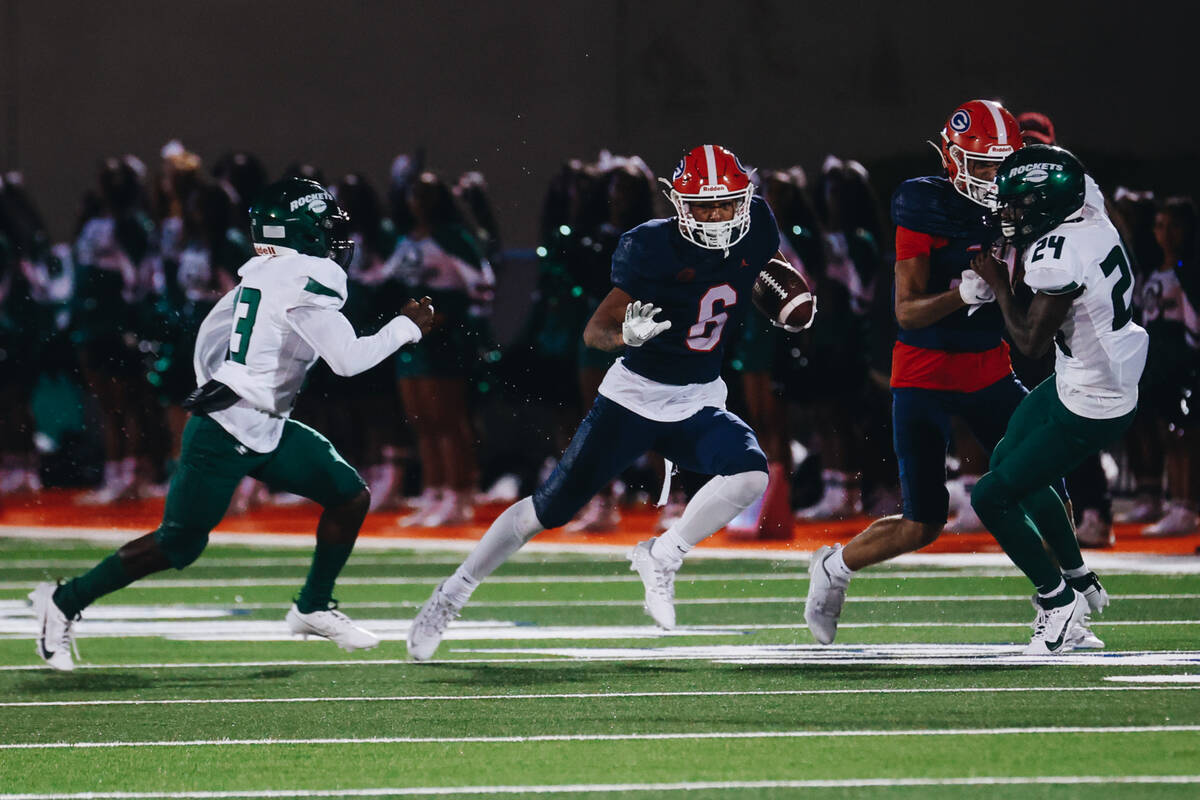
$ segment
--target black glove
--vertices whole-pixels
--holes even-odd
[[[181,403],[182,408],[198,416],[205,415],[215,411],[225,410],[235,404],[240,398],[230,387],[216,380],[212,380],[192,391]]]

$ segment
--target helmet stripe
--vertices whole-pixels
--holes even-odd
[[[991,114],[996,129],[997,143],[1000,145],[1008,145],[1007,130],[1003,117],[1000,112],[1000,108],[998,104],[990,101],[984,101],[984,104]]]
[[[712,145],[704,145],[704,150],[707,164],[708,176],[708,181],[709,186],[718,184],[718,179],[714,149]]]

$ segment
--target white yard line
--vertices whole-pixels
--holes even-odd
[[[838,788],[1030,785],[1093,785],[1116,784],[1149,785],[1184,785],[1200,783],[1200,775],[1104,775],[1100,776],[1023,776],[923,778],[872,778],[738,781],[704,781],[639,783],[407,787],[318,790],[311,789],[153,792],[90,792],[67,794],[0,794],[0,800],[228,800],[268,798],[320,798],[527,794],[575,794],[579,793],[680,792],[704,790],[720,790],[741,791],[757,789],[796,788]]]
[[[228,588],[296,586],[303,582],[303,575],[288,577],[168,579],[145,579],[133,584],[134,588],[143,590],[156,589],[202,588],[211,589]],[[613,584],[640,583],[640,578],[634,573],[625,574],[577,576],[569,575],[535,575],[495,576],[488,579],[487,584],[532,585],[561,584]],[[728,574],[696,575],[677,578],[679,582],[741,582],[794,581],[807,580],[806,573],[761,573],[743,574]],[[342,576],[337,581],[338,586],[394,586],[407,585],[434,586],[440,584],[446,577]],[[30,589],[30,581],[2,581],[0,590]]]
[[[1088,734],[1187,733],[1200,732],[1200,725],[1159,725],[1155,726],[1057,726],[1014,728],[993,728],[838,730],[750,731],[606,734],[555,734],[520,736],[291,738],[127,741],[0,743],[0,750],[100,749],[124,747],[170,747],[377,744],[518,744],[559,742],[781,739],[893,737],[1002,736]]]
[[[1088,565],[1104,573],[1113,574],[1123,571],[1156,574],[1200,574],[1200,557],[1088,552]],[[124,543],[134,535],[145,533],[142,529],[93,528],[57,526],[24,526],[0,525],[0,537],[38,539],[75,540],[110,543]],[[1011,575],[1020,574],[1003,553],[934,554],[912,553],[895,558],[890,564],[938,567],[1001,568]],[[470,552],[477,544],[477,539],[407,539],[399,532],[396,537],[364,536],[357,540],[356,551],[412,550],[417,551]],[[812,552],[801,549],[790,550],[724,548],[701,546],[689,554],[689,559],[704,558],[808,562]],[[212,544],[236,544],[288,549],[312,550],[312,536],[265,533],[230,533],[218,531],[211,535]],[[624,555],[631,549],[625,545],[600,545],[583,542],[564,544],[539,542],[535,540],[521,548],[524,554],[594,554]]]
[[[136,589],[229,588],[294,586],[303,580],[302,575],[283,577],[144,579],[133,585]],[[639,583],[640,579],[635,573],[605,575],[505,575],[489,577],[487,585],[613,584]],[[706,583],[712,582],[727,583],[808,582],[807,573],[797,572],[690,574],[685,573],[677,576],[677,584]],[[445,576],[343,576],[337,580],[338,586],[357,585],[433,586],[442,582]],[[0,581],[0,590],[18,590],[31,588],[31,581]],[[878,572],[874,579],[901,580],[906,576]],[[929,577],[964,579],[972,576],[955,574]],[[1009,595],[978,595],[979,599],[1003,598],[1008,599]],[[937,599],[941,596],[928,596]]]
[[[550,664],[559,667],[565,664],[688,661],[710,661],[720,664],[783,664],[791,666],[872,665],[929,667],[1092,666],[1115,668],[1151,666],[1200,669],[1200,651],[1130,651],[1098,652],[1078,651],[1056,656],[1023,656],[1020,644],[926,644],[916,643],[875,645],[727,645],[634,647],[484,648],[450,648],[449,652],[477,656],[435,660],[418,665],[406,659],[353,659],[199,662],[77,663],[76,670],[219,669],[238,668],[408,666],[431,670],[479,665]],[[0,665],[0,672],[48,671],[44,664]]]
[[[1178,685],[1054,687],[870,688],[864,689],[776,690],[641,692],[497,694],[473,695],[427,695],[315,697],[231,698],[136,700],[92,700],[0,702],[0,707],[150,706],[191,705],[330,703],[392,703],[464,701],[593,700],[648,698],[767,697],[781,696],[985,694],[1030,693],[1154,691],[1189,691],[1199,689],[1200,676],[1129,676],[1105,678],[1108,680],[1125,680]],[[1163,678],[1190,678],[1190,680],[1167,681]]]
[[[227,603],[99,604],[90,608],[86,615],[88,619],[155,619],[207,617],[220,617],[252,610],[285,610],[291,607],[291,602],[272,602],[247,603],[236,601]],[[1029,594],[993,595],[916,595],[848,596],[845,602],[854,604],[929,603],[954,602],[1029,602]],[[516,600],[472,601],[468,608],[510,608],[643,607],[643,600]],[[806,597],[797,596],[763,596],[676,598],[675,604],[688,606],[766,604],[804,605]],[[1142,601],[1193,600],[1200,599],[1200,593],[1135,593],[1109,595],[1115,601],[1135,600]],[[422,599],[418,601],[374,601],[354,602],[348,609],[389,609],[418,608],[424,603]],[[0,616],[19,617],[32,615],[29,603],[23,599],[0,600]]]
[[[488,620],[461,620],[450,624],[444,638],[449,642],[614,641],[672,639],[694,637],[742,637],[754,631],[804,631],[807,626],[802,622],[759,624],[713,624],[680,626],[668,632],[649,624],[615,625],[521,624],[513,620],[492,619]],[[200,618],[181,615],[177,618],[153,614],[150,609],[125,609],[125,615],[98,615],[78,623],[75,632],[80,639],[139,637],[159,637],[179,641],[213,641],[284,642],[296,639],[281,619],[250,619],[225,612],[209,613]],[[919,628],[1028,630],[1028,620],[1013,620],[960,622],[912,620],[906,621],[845,623],[842,629],[914,629]],[[37,622],[26,608],[14,613],[0,613],[0,639],[33,638],[37,631]],[[359,619],[383,641],[403,641],[407,636],[412,621],[406,618]],[[1100,624],[1105,627],[1200,626],[1200,620],[1126,620]]]

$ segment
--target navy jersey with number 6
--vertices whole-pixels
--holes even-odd
[[[671,328],[639,347],[625,347],[622,363],[632,372],[659,383],[677,385],[711,382],[719,377],[726,339],[737,329],[751,305],[751,289],[760,270],[779,250],[779,235],[773,213],[759,196],[751,200],[750,228],[746,236],[726,251],[700,248],[681,237],[676,218],[652,220],[623,234],[612,260],[612,283],[635,299],[662,307],[656,321],[670,320]]]

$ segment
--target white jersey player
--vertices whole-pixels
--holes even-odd
[[[993,290],[1013,342],[1026,355],[1037,359],[1053,346],[1057,349],[1055,375],[1036,388],[1020,403],[990,461],[991,470],[977,482],[971,498],[977,514],[1015,563],[1035,584],[1037,615],[1027,655],[1057,654],[1083,644],[1073,635],[1088,614],[1101,611],[1109,596],[1084,564],[1077,545],[1067,552],[1062,542],[1074,542],[1071,518],[1050,485],[1086,458],[1120,438],[1134,417],[1148,343],[1147,333],[1132,320],[1133,275],[1120,238],[1090,188],[1082,164],[1067,150],[1049,145],[1027,145],[1005,159],[996,173],[1001,230],[1008,241],[1022,252],[1025,281],[1034,292],[1030,301],[1013,294],[1005,265],[990,254],[980,254],[971,265]],[[1048,558],[1042,539],[1056,541],[1057,566]]]
[[[171,567],[182,569],[199,556],[242,479],[249,474],[275,489],[302,495],[323,506],[311,569],[285,620],[293,634],[328,638],[347,650],[373,648],[380,640],[339,612],[332,596],[334,583],[351,552],[369,504],[369,494],[360,476],[321,434],[288,417],[309,368],[321,357],[340,375],[352,375],[368,369],[406,343],[417,341],[434,323],[430,300],[410,301],[396,318],[373,336],[359,338],[340,311],[348,292],[344,266],[354,254],[345,214],[322,185],[296,177],[269,186],[251,211],[252,237],[258,254],[239,269],[240,284],[220,301],[200,326],[194,360],[199,387],[183,404],[193,415],[184,430],[179,464],[170,484],[161,525],[153,532],[128,543],[85,574],[61,585],[42,583],[30,594],[39,623],[38,654],[55,670],[74,669],[72,624],[90,603],[145,576]]]

